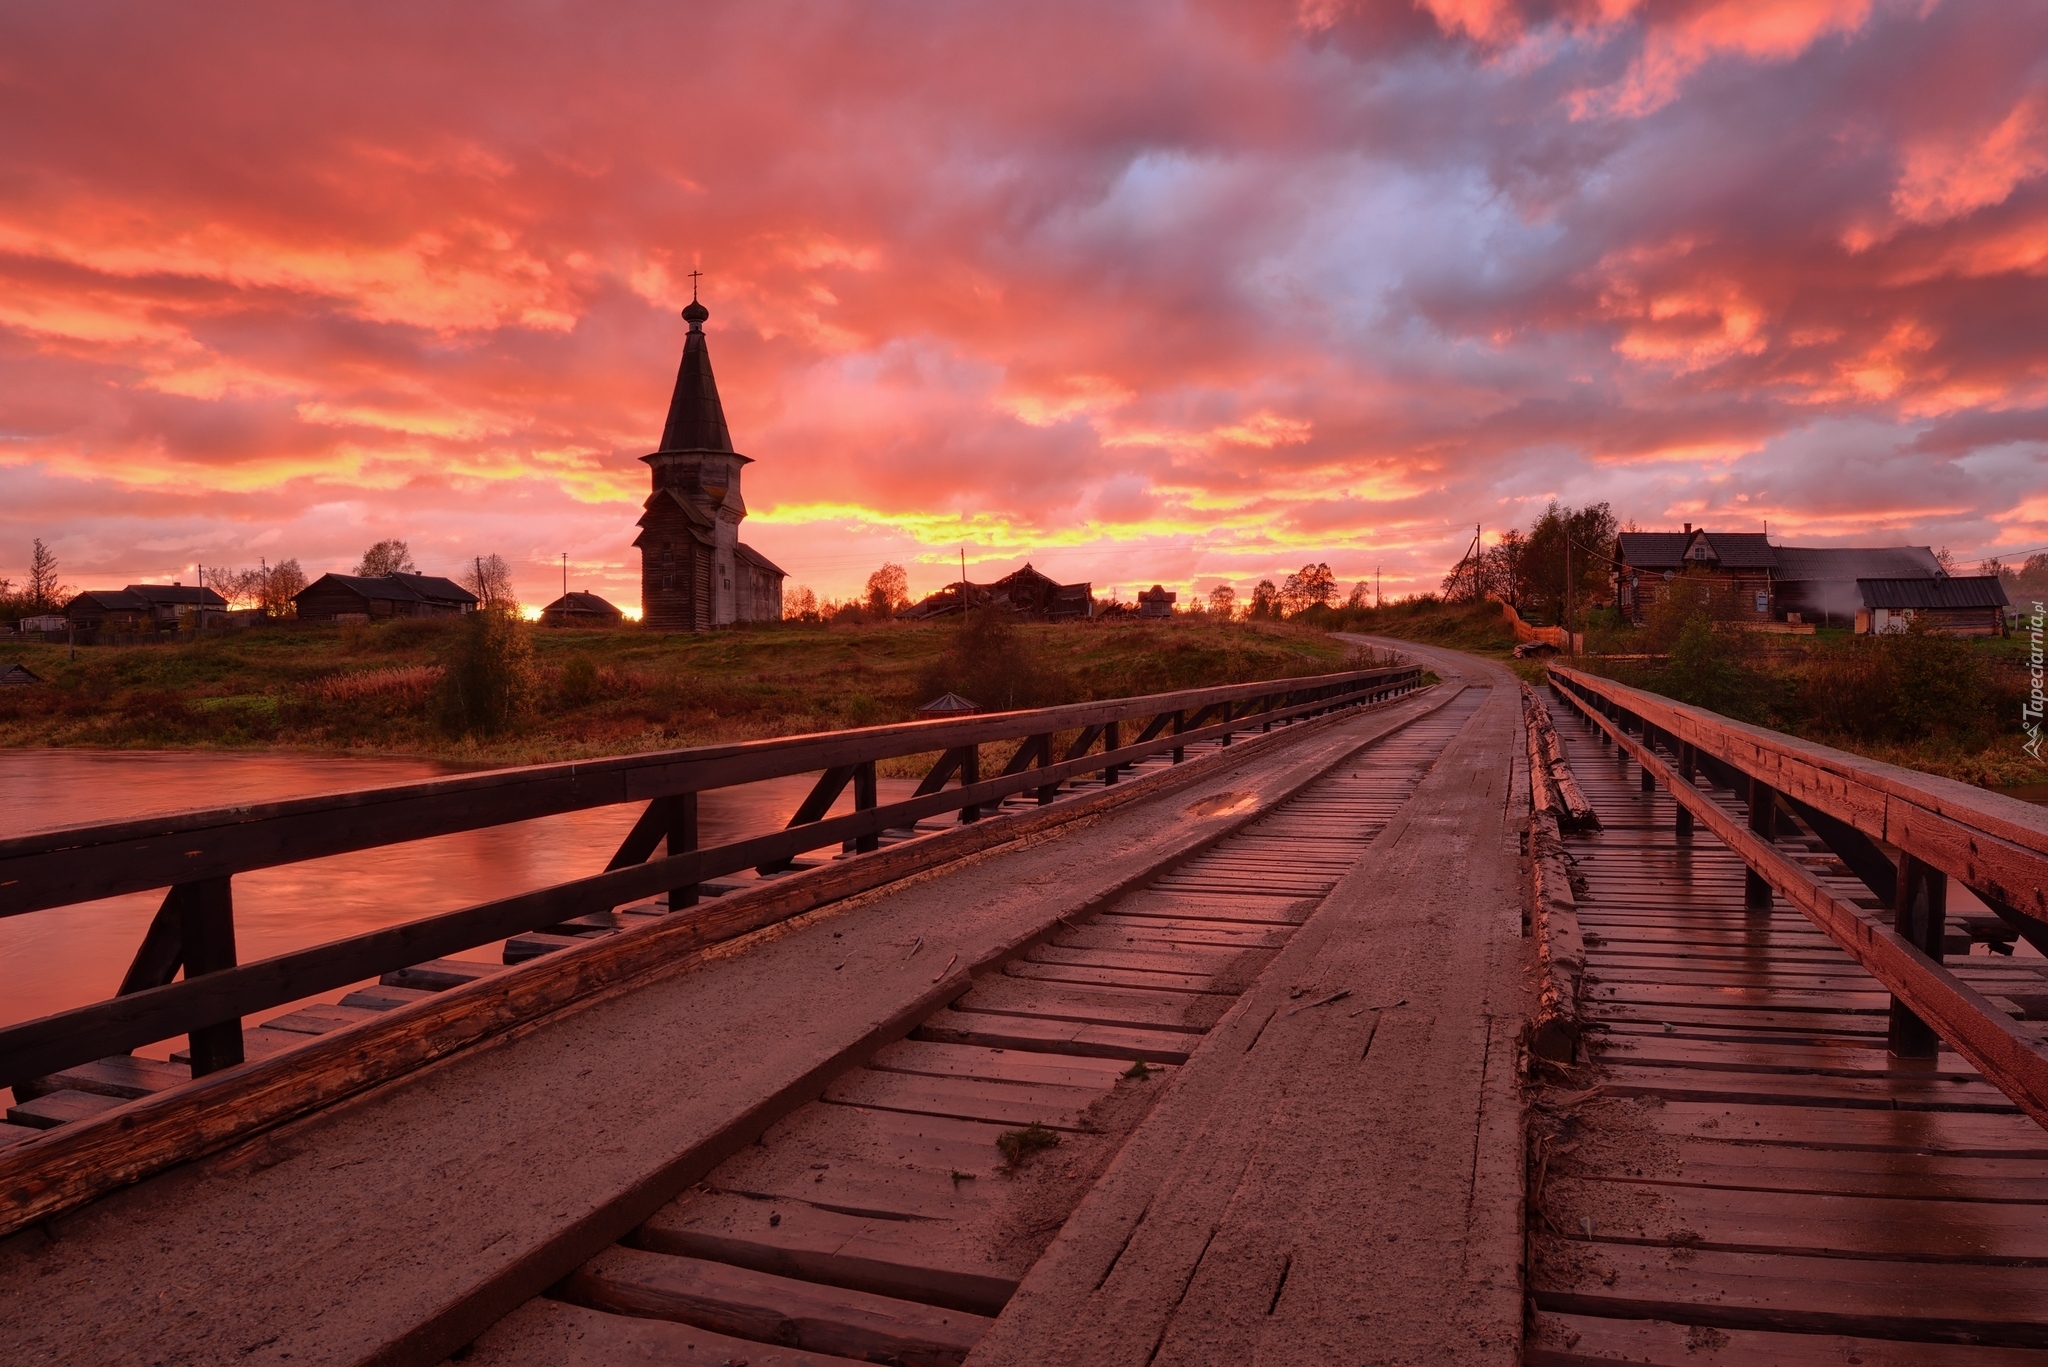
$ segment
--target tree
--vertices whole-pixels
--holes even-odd
[[[785,620],[819,621],[819,604],[815,592],[807,586],[799,586],[785,592],[783,602]]]
[[[1956,573],[1956,562],[1955,557],[1948,547],[1944,546],[1935,550],[1933,554],[1942,574],[1953,577]]]
[[[1362,610],[1371,606],[1370,601],[1371,591],[1368,583],[1362,580],[1355,583],[1346,601],[1345,606],[1347,610]]]
[[[24,586],[25,604],[32,612],[48,612],[57,609],[65,592],[58,579],[58,560],[41,538],[34,539],[28,578]]]
[[[1527,538],[1519,531],[1511,528],[1503,532],[1493,547],[1487,549],[1482,557],[1479,569],[1480,591],[1482,595],[1490,593],[1518,611],[1521,589],[1522,557],[1527,548]]]
[[[1255,585],[1246,614],[1248,618],[1270,618],[1277,615],[1279,593],[1271,579],[1262,579]]]
[[[260,582],[256,592],[256,598],[265,615],[272,618],[282,618],[296,615],[295,596],[306,587],[307,579],[297,560],[293,557],[274,566],[265,565],[260,573]]]
[[[366,551],[355,570],[355,575],[363,577],[382,577],[392,573],[404,573],[417,574],[419,571],[410,554],[408,543],[404,540],[388,539],[379,541]]]
[[[1533,524],[1520,554],[1515,603],[1524,617],[1561,622],[1567,600],[1580,609],[1607,589],[1617,524],[1608,504],[1602,502],[1575,510],[1552,502]],[[1567,566],[1570,571],[1571,585],[1566,585]]]
[[[1230,620],[1235,610],[1236,598],[1235,589],[1226,584],[1213,588],[1208,595],[1208,609],[1210,613],[1224,620]]]
[[[865,588],[865,599],[868,613],[879,620],[887,618],[909,603],[907,573],[901,565],[891,562],[883,565],[868,577]]]
[[[509,565],[500,555],[493,554],[473,558],[471,567],[464,572],[461,584],[479,599],[479,610],[516,614],[520,608],[513,589]]]
[[[1326,606],[1335,593],[1335,577],[1326,562],[1303,566],[1298,572],[1287,577],[1279,593],[1280,606],[1291,616],[1316,606]]]

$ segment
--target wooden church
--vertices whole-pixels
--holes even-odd
[[[737,528],[747,512],[741,494],[741,471],[751,460],[733,448],[711,368],[703,327],[710,311],[694,299],[681,313],[688,326],[680,368],[658,450],[641,458],[652,470],[652,493],[644,505],[634,545],[642,551],[642,626],[662,631],[700,631],[737,622],[780,620],[785,572],[738,539]]]

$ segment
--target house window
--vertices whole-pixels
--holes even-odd
[[[666,592],[673,590],[673,575],[663,575],[661,584],[662,590]]]
[[[1766,615],[1769,611],[1769,596],[1766,591],[1755,592],[1755,611],[1760,615]]]

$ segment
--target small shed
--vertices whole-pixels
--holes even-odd
[[[928,719],[951,718],[978,713],[982,710],[979,705],[952,692],[948,692],[917,708],[917,716]]]
[[[2002,634],[2008,598],[1999,579],[1993,575],[1933,579],[1859,578],[1856,582],[1860,602],[1855,629],[1858,633],[1882,634],[1909,630],[1917,623],[1921,628],[1948,635],[1991,636]]]
[[[22,632],[64,632],[70,627],[70,620],[62,614],[50,614],[46,613],[22,619],[17,625],[17,629]]]
[[[619,628],[624,620],[621,610],[596,594],[580,591],[566,593],[546,606],[541,613],[540,620],[545,627]]]
[[[16,663],[0,669],[0,686],[25,686],[41,684],[45,681],[22,664]]]
[[[1149,589],[1138,593],[1138,614],[1140,618],[1149,619],[1169,618],[1173,615],[1174,605],[1177,600],[1177,592],[1165,590],[1162,585],[1156,583]]]

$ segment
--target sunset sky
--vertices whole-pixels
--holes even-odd
[[[1383,566],[1388,593],[1433,586],[1472,534],[1527,522],[1548,501],[1604,501],[1645,528],[1692,522],[1807,544],[1945,544],[1966,560],[2048,546],[2048,5],[2029,0],[1303,0],[1298,3],[561,3],[151,4],[69,0],[0,12],[0,575],[22,576],[32,536],[54,546],[67,584],[95,588],[296,556],[310,573],[347,568],[372,540],[405,537],[430,572],[499,552],[531,602],[554,596],[565,551],[572,585],[638,605],[634,525],[683,339],[688,270],[701,267],[712,355],[747,481],[744,538],[820,594],[849,594],[884,559],[905,562],[917,594],[955,576],[961,547],[978,579],[1024,563],[1126,596],[1152,581],[1200,591],[1327,561],[1346,584]]]

